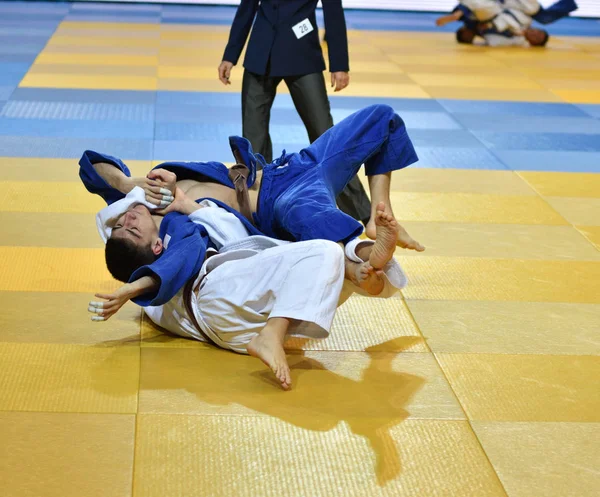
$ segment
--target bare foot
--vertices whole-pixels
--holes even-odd
[[[392,259],[395,249],[397,240],[399,225],[391,213],[385,212],[385,206],[382,202],[377,205],[377,209],[375,217],[376,233],[375,241],[370,254],[369,261],[372,267],[376,269],[380,269],[388,262]]]
[[[277,378],[280,382],[283,389],[288,391],[291,387],[291,377],[290,370],[281,340],[273,333],[271,333],[265,328],[261,333],[253,338],[247,346],[247,350],[250,355],[258,358],[272,370]]]
[[[401,225],[396,222],[397,228],[396,246],[406,249],[414,250],[421,252],[425,250],[425,247],[417,241],[413,239]],[[376,216],[375,220],[371,219],[367,225],[365,231],[367,237],[372,240],[376,240],[377,234]],[[378,205],[378,212],[380,206],[384,207],[383,202]]]
[[[371,295],[378,295],[384,290],[384,281],[382,277],[382,271],[374,269],[368,261],[357,265],[356,274],[356,280],[354,283]]]

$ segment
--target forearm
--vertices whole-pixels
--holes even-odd
[[[108,163],[98,162],[99,163],[92,164],[94,169],[103,180],[113,188],[124,194],[129,193],[136,185],[136,179],[127,176],[119,169],[113,165]]]
[[[126,291],[126,294],[129,300],[140,296],[146,293],[156,292],[160,286],[160,280],[155,276],[143,276],[137,280],[130,283],[125,284],[122,288]]]

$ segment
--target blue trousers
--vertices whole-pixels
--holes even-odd
[[[269,236],[288,240],[301,241],[313,239],[325,239],[337,242],[346,242],[362,233],[363,228],[360,223],[337,208],[335,199],[364,163],[367,176],[383,174],[406,167],[418,160],[417,156],[402,119],[388,105],[373,105],[351,115],[327,131],[312,144],[298,153],[286,154],[264,168],[257,212],[254,216],[257,228]]]
[[[574,0],[559,0],[550,6],[545,8],[542,7],[533,17],[533,19],[542,24],[549,24],[569,15],[569,13],[579,8]]]

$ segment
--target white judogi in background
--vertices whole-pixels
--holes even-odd
[[[292,243],[263,236],[249,236],[243,224],[232,214],[210,202],[189,216],[191,220],[204,226],[220,252],[206,259],[195,281],[191,301],[194,316],[202,330],[197,329],[186,308],[183,288],[165,305],[144,307],[145,314],[157,325],[179,336],[206,341],[205,335],[218,346],[246,354],[246,344],[264,328],[269,317],[283,317],[296,320],[289,328],[287,335],[315,339],[328,337],[337,307],[353,293],[367,294],[344,277],[344,255],[356,262],[362,262],[356,253],[358,245],[375,243],[356,239],[346,244],[345,253],[337,243],[324,240],[312,240]],[[112,224],[132,205],[141,203],[151,208],[157,207],[145,202],[144,191],[139,188],[133,190],[123,199],[110,205],[98,213],[96,220],[98,229],[105,242],[110,236]],[[379,298],[389,298],[406,285],[407,280],[397,261],[393,259],[383,268],[385,285]]]

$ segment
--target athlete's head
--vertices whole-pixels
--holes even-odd
[[[529,27],[525,30],[523,34],[531,46],[535,46],[544,47],[547,43],[549,39],[549,35],[548,32],[542,29],[534,28]]]
[[[113,277],[120,281],[127,282],[134,271],[140,267],[154,262],[162,254],[163,246],[156,226],[149,210],[144,206],[140,204],[129,209],[117,220],[112,229],[111,236],[107,242],[105,250],[106,265]]]
[[[476,35],[475,31],[465,26],[461,26],[456,32],[456,39],[458,43],[468,44],[472,44],[474,39]]]

